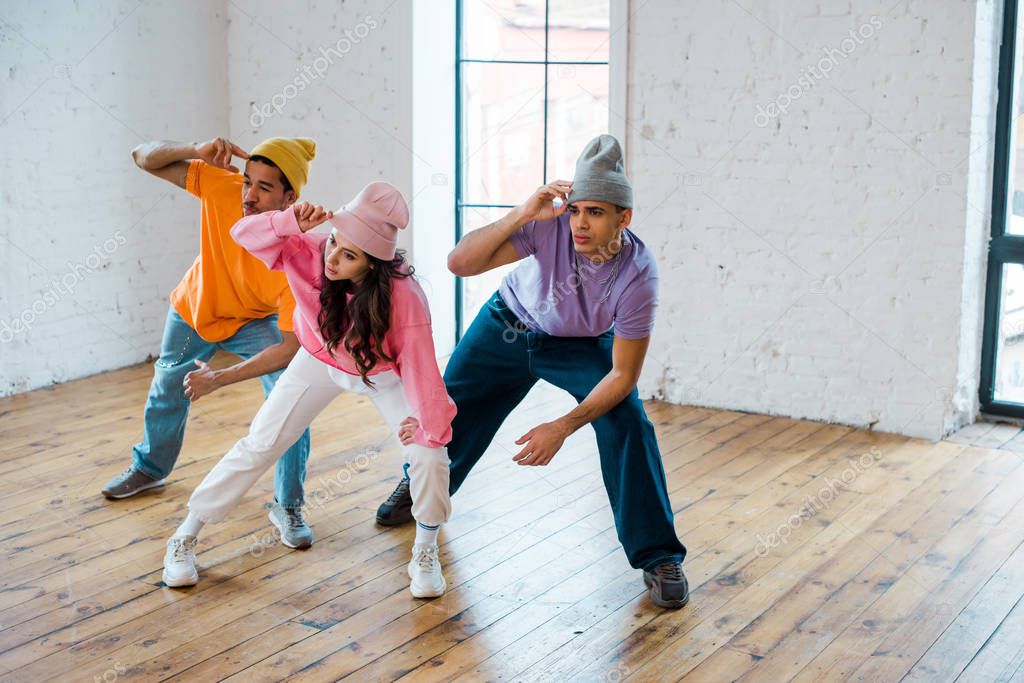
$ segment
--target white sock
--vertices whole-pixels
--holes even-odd
[[[174,534],[174,536],[192,536],[197,537],[204,524],[204,522],[200,519],[194,513],[190,511],[185,519],[178,528]]]
[[[423,544],[428,545],[437,545],[439,529],[441,525],[435,526],[430,526],[417,522],[415,539],[414,543],[417,545]]]

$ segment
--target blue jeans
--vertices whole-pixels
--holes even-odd
[[[510,311],[497,293],[484,306],[453,352],[444,375],[445,385],[458,410],[452,426],[454,435],[447,447],[451,461],[450,490],[454,493],[486,450],[504,420],[540,378],[570,393],[580,403],[612,368],[612,332],[596,337],[558,337],[528,331]],[[602,475],[613,513],[618,537],[632,567],[650,570],[663,563],[683,561],[686,551],[675,532],[663,465],[654,429],[635,390],[624,400],[592,423],[597,439]]]
[[[219,348],[246,359],[281,341],[276,314],[246,323],[230,338],[214,343],[205,341],[171,306],[167,314],[160,355],[155,364],[155,371],[145,408],[143,441],[132,446],[134,467],[153,478],[162,479],[172,471],[181,450],[190,401],[184,394],[183,380],[186,374],[196,369],[195,360],[209,361]],[[308,428],[277,462],[275,473],[275,500],[287,508],[299,508],[303,502],[303,489],[311,435]],[[260,376],[265,395],[269,395],[283,369]]]

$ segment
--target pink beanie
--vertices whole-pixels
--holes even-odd
[[[386,182],[374,182],[363,188],[354,199],[336,211],[330,221],[340,233],[368,254],[384,261],[389,261],[394,258],[397,242],[398,230],[407,228],[409,220],[409,211],[405,199],[396,187]]]

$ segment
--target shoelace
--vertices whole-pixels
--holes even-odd
[[[409,480],[404,478],[403,478],[387,500],[387,504],[396,504],[402,500],[408,494],[409,488]]]
[[[680,564],[673,563],[662,565],[656,568],[656,572],[669,581],[682,581],[683,577],[682,569]]]
[[[289,528],[293,529],[306,526],[306,523],[300,509],[284,509],[287,515]]]
[[[418,547],[414,549],[414,560],[422,570],[430,570],[437,561],[437,551],[436,547]]]
[[[172,550],[174,560],[180,562],[188,561],[188,552],[191,548],[185,539],[177,538],[171,540],[174,542]]]

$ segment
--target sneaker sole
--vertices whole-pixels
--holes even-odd
[[[167,587],[174,588],[182,588],[194,586],[198,583],[198,571],[193,576],[185,579],[180,579],[177,581],[170,581],[165,571],[162,577],[163,582]]]
[[[285,539],[285,531],[275,518],[271,510],[271,512],[267,514],[269,519],[279,532],[282,544],[293,549],[306,549],[312,546],[312,540],[303,545],[297,545],[291,543]]]
[[[443,596],[446,590],[446,581],[442,574],[441,579],[441,585],[439,590],[435,588],[431,587],[426,588],[419,586],[414,582],[410,582],[410,591],[414,598],[435,598]],[[410,579],[412,579],[412,571],[407,569]]]
[[[644,574],[644,582],[648,590],[651,601],[656,605],[663,608],[671,609],[675,609],[683,607],[688,604],[690,596],[688,591],[684,599],[676,601],[668,601],[661,598],[653,589],[653,582]]]
[[[101,491],[102,495],[109,499],[122,499],[131,497],[146,490],[165,486],[166,482],[166,479],[161,479],[138,488],[130,492],[119,494],[115,494],[104,491]]]

